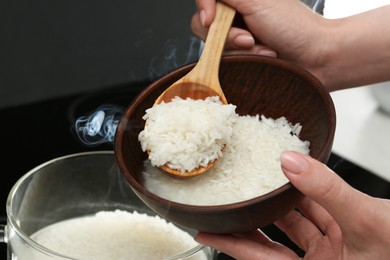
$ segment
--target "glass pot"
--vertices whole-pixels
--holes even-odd
[[[8,250],[7,259],[31,260],[36,259],[79,259],[77,249],[82,245],[88,247],[91,242],[105,238],[106,232],[85,241],[84,236],[79,236],[69,241],[72,253],[61,251],[65,247],[63,232],[56,232],[54,237],[49,237],[49,241],[58,239],[61,250],[51,249],[38,242],[32,235],[38,231],[50,225],[66,220],[88,216],[92,216],[98,212],[105,211],[113,212],[117,210],[124,211],[130,214],[136,212],[150,216],[156,215],[136,196],[117,170],[115,159],[112,151],[100,151],[67,155],[47,162],[33,169],[20,178],[10,191],[6,204],[7,218],[7,224],[0,227],[0,241],[7,243]],[[212,249],[195,244],[196,245],[164,256],[161,259],[212,259],[216,256]],[[104,249],[118,252],[119,248],[115,248],[121,237],[114,237],[108,243],[104,243],[97,248],[92,248],[91,251],[103,250],[99,257],[107,253]],[[141,241],[147,245],[156,237],[169,241],[170,238],[161,238],[164,234],[159,235]],[[123,256],[123,259],[137,259],[141,257],[130,254]],[[108,227],[103,227],[103,223],[99,222],[93,229],[102,230]],[[192,231],[173,226],[174,228],[194,236]],[[97,259],[97,256],[89,256],[85,259]],[[113,258],[110,255],[109,259],[122,259],[122,256]],[[130,242],[125,245],[130,247],[134,244]],[[145,229],[146,234],[152,230]],[[83,228],[81,232],[85,233],[85,229]],[[127,236],[129,232],[121,235]],[[110,248],[106,245],[110,243]]]

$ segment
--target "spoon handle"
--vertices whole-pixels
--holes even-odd
[[[226,39],[234,18],[236,11],[229,6],[217,0],[216,7],[216,12],[214,20],[210,27],[200,59],[191,72],[185,77],[191,81],[197,82],[214,89],[217,93],[221,93],[224,97],[219,81],[219,66]]]

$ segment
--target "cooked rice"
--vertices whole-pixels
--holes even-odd
[[[182,99],[178,97],[174,98],[171,102],[158,104],[147,110],[143,119],[147,120],[144,130],[139,134],[139,138],[143,151],[148,151],[150,161],[153,166],[167,165],[169,168],[178,170],[182,172],[189,172],[202,166],[207,166],[209,163],[222,156],[221,150],[225,144],[229,142],[233,133],[233,127],[237,118],[235,111],[236,107],[230,104],[225,105],[220,102],[219,97],[215,96],[204,100]]]
[[[40,230],[32,235],[32,239],[44,246],[56,252],[79,259],[92,259],[101,260],[124,259],[128,260],[133,259],[164,259],[182,253],[191,249],[198,245],[191,235],[163,219],[158,216],[151,216],[141,213],[116,210],[117,211],[103,211],[99,212],[95,215],[70,219],[61,222],[55,223]],[[207,258],[204,252],[199,252],[188,259],[203,260]],[[26,259],[41,259],[30,253]]]
[[[299,123],[295,124],[289,123],[285,117],[275,119],[256,116],[237,116],[236,122],[233,128],[233,134],[227,145],[223,155],[209,171],[201,175],[188,179],[179,179],[171,177],[152,166],[149,160],[145,161],[144,173],[145,187],[150,191],[169,200],[192,205],[217,205],[228,204],[246,200],[265,194],[289,182],[281,170],[279,157],[283,151],[288,150],[309,154],[309,142],[300,140],[298,136],[302,127]]]

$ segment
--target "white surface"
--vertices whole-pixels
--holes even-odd
[[[372,9],[389,4],[390,4],[390,0],[325,0],[324,12],[324,16],[328,18],[340,18],[352,15]]]
[[[390,115],[386,114],[380,110],[377,102],[373,97],[371,93],[370,87],[360,87],[331,93],[336,108],[337,122],[335,138],[333,148],[333,152],[378,175],[390,181]]]
[[[379,108],[378,102],[374,98],[371,92],[371,87],[360,87],[360,88],[338,91],[331,94],[336,107],[337,123],[333,152],[370,171],[381,177],[390,181],[390,115],[383,113]],[[390,0],[326,0],[324,12],[324,16],[328,18],[339,18],[351,15],[388,4],[390,4]]]

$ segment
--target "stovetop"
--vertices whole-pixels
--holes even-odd
[[[7,195],[15,182],[25,173],[36,166],[51,159],[68,154],[86,151],[101,150],[113,150],[112,144],[108,143],[92,147],[86,146],[79,141],[74,132],[73,126],[76,119],[83,115],[90,114],[101,105],[109,104],[126,108],[131,101],[148,83],[142,82],[140,83],[115,86],[105,90],[90,92],[57,98],[36,103],[0,110],[0,116],[2,123],[0,130],[0,135],[2,139],[3,154],[2,159],[2,172],[0,188],[0,224],[5,224],[6,216],[5,207]],[[354,187],[372,196],[390,199],[390,183],[344,159],[333,152],[327,165],[333,169],[343,178]],[[272,225],[263,229],[269,236],[296,249],[286,237]],[[6,256],[6,244],[0,244],[0,255]]]

